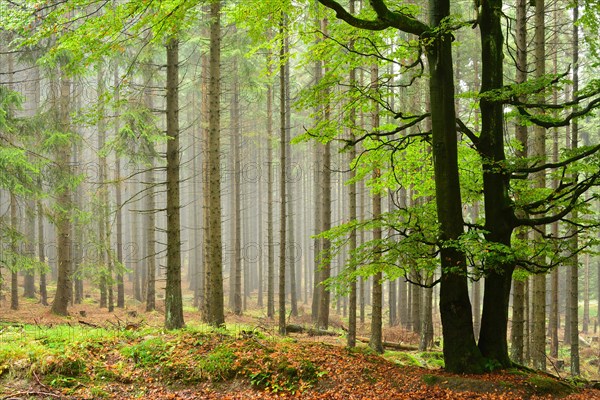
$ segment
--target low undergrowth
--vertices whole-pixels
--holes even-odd
[[[134,330],[63,326],[50,328],[31,325],[4,325],[0,331],[0,377],[4,379],[31,379],[40,377],[40,384],[72,394],[85,387],[99,394],[104,385],[110,382],[129,384],[136,382],[161,382],[168,385],[189,385],[204,382],[219,382],[237,378],[245,380],[252,387],[273,392],[284,392],[295,393],[311,387],[325,372],[309,360],[298,360],[298,346],[286,340],[266,339],[256,332],[250,331],[241,334],[204,327],[190,327],[176,332],[150,328]]]
[[[367,348],[349,349],[339,346],[268,335],[251,328],[232,331],[192,325],[177,332],[148,327],[134,329],[60,325],[49,327],[25,324],[15,325],[0,325],[0,397],[29,398],[147,398],[164,399],[171,398],[190,399],[199,397],[208,399],[239,398],[272,398],[300,396],[307,399],[340,398],[406,399],[411,398],[477,398],[486,399],[567,397],[573,399],[600,398],[600,392],[586,392],[560,381],[530,372],[511,373],[507,371],[479,376],[457,376],[440,371],[444,361],[440,352],[413,353],[387,352],[384,359]]]

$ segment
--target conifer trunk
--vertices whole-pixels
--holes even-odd
[[[167,219],[167,255],[165,301],[165,329],[178,329],[184,326],[181,280],[181,238],[180,215],[180,180],[179,119],[179,43],[177,37],[171,35],[166,44],[167,60],[166,111],[166,124],[168,136],[166,158],[167,163],[166,167],[167,171],[166,175],[167,203],[166,207]]]
[[[208,213],[206,232],[207,263],[205,283],[206,321],[214,326],[220,326],[225,324],[224,311],[222,257],[221,204],[220,135],[220,99],[221,91],[220,84],[221,76],[220,72],[221,66],[221,1],[216,0],[210,4],[210,25],[209,74],[208,101],[209,105],[208,114],[208,172],[208,203],[205,208]]]
[[[287,158],[286,149],[286,112],[285,65],[286,61],[285,44],[284,36],[287,34],[286,15],[281,13],[280,30],[281,39],[279,56],[280,68],[279,72],[280,84],[280,183],[280,194],[281,198],[280,213],[279,273],[278,291],[278,325],[280,335],[286,335],[286,307],[285,303],[286,297],[285,289],[286,265],[286,217],[286,156]]]
[[[524,332],[526,320],[525,307],[525,282],[522,280],[513,280],[513,305],[511,331],[511,357],[513,361],[519,364],[524,364]],[[526,81],[527,77],[527,29],[526,25],[527,17],[526,12],[527,4],[527,0],[517,0],[516,9],[516,64],[517,68],[515,72],[516,78],[516,83],[522,83]],[[521,145],[521,149],[517,149],[516,156],[521,157],[527,157],[527,125],[517,123],[515,130],[515,135],[517,140]],[[517,234],[518,240],[524,240],[527,234],[521,229]]]

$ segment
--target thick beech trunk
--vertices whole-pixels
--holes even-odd
[[[511,234],[514,228],[511,201],[508,191],[509,185],[509,174],[498,166],[505,160],[504,147],[504,118],[502,104],[490,101],[484,97],[480,103],[482,119],[482,126],[479,145],[483,168],[486,232],[486,239],[491,242],[510,247]],[[486,274],[480,335],[478,344],[483,356],[496,362],[503,367],[509,367],[511,363],[508,352],[507,332],[510,291],[514,267],[512,263],[494,262],[491,258]],[[501,88],[503,84],[503,38],[500,20],[502,13],[502,0],[491,0],[482,3],[480,18],[482,53],[482,76],[481,93]]]
[[[440,225],[442,241],[456,240],[463,232],[462,208],[458,172],[457,149],[457,136],[455,119],[453,73],[452,63],[451,40],[448,34],[432,40],[427,49],[428,64],[430,69],[430,90],[434,167],[435,175],[437,212]],[[440,308],[444,341],[444,356],[446,369],[453,372],[482,372],[484,367],[484,360],[476,345],[473,333],[472,312],[468,294],[465,255],[453,246],[445,246],[442,242],[441,255],[442,272],[440,294]],[[432,26],[437,26],[450,14],[449,0],[441,0],[430,3],[430,21]]]

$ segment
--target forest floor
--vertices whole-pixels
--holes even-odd
[[[165,331],[161,328],[164,316],[160,312],[144,313],[132,307],[110,313],[91,304],[71,308],[71,317],[61,318],[48,313],[50,308],[25,302],[17,312],[0,308],[0,399],[81,399],[111,398],[116,399],[246,399],[257,398],[352,399],[600,399],[600,390],[594,389],[591,382],[559,380],[547,374],[524,369],[516,369],[479,375],[457,375],[444,372],[440,367],[443,363],[441,352],[410,352],[388,351],[382,356],[373,353],[364,344],[353,350],[344,347],[345,339],[341,330],[339,336],[309,336],[305,334],[292,334],[284,338],[277,335],[273,326],[264,318],[227,316],[227,329],[214,329],[199,323],[199,316],[190,310],[186,310],[187,328],[176,331]],[[413,334],[398,330],[387,332],[387,340],[407,344],[416,340]],[[298,319],[297,323],[309,326],[308,322]]]

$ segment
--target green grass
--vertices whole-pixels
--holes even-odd
[[[551,378],[538,375],[534,375],[528,379],[528,383],[532,385],[535,390],[536,394],[542,395],[565,396],[574,392],[575,388],[565,382],[556,380]]]
[[[424,367],[432,369],[439,369],[444,367],[443,353],[439,352],[410,352],[390,351],[386,351],[383,357],[397,364],[404,366],[413,366]]]

